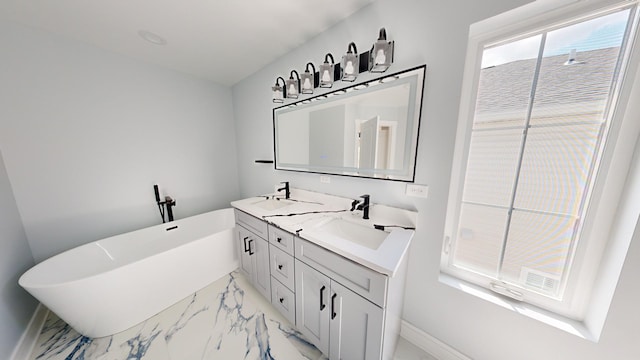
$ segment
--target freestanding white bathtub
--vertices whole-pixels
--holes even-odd
[[[20,277],[19,284],[81,334],[93,338],[112,335],[127,329],[147,319],[234,270],[239,266],[233,238],[234,216],[232,208],[215,211],[111,237],[74,248],[39,263]]]

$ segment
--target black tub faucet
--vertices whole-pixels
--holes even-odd
[[[351,205],[351,211],[358,210],[363,210],[363,219],[369,219],[369,217],[370,195],[366,194],[359,197],[363,199],[362,201],[356,200],[353,201]]]
[[[168,218],[168,222],[174,221],[174,217],[172,207],[174,207],[176,205],[176,201],[169,196],[165,196],[165,201],[164,203],[166,207],[167,216]]]
[[[281,182],[281,184],[284,184],[284,187],[277,189],[277,192],[279,192],[283,190],[285,190],[285,199],[289,199],[290,197],[290,192],[289,183],[288,181],[286,182]]]
[[[169,196],[165,196],[165,200],[163,201],[160,200],[160,195],[158,185],[154,185],[154,190],[156,202],[160,212],[163,223],[165,223],[165,206],[166,208],[166,212],[169,222],[174,221],[174,217],[172,207],[176,206],[176,201]]]

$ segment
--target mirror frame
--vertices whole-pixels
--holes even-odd
[[[388,74],[365,81],[317,95],[273,108],[272,112],[273,130],[274,169],[279,170],[343,176],[362,178],[404,182],[413,183],[415,180],[415,174],[417,163],[418,146],[426,79],[426,72],[427,66],[425,64],[393,73]],[[412,140],[416,144],[410,144],[410,150],[409,159],[404,159],[409,162],[407,171],[400,175],[393,177],[389,177],[390,175],[384,174],[377,177],[375,173],[371,174],[360,174],[352,170],[352,167],[345,167],[343,171],[324,171],[316,169],[305,169],[302,165],[299,169],[291,166],[279,166],[278,157],[277,131],[276,124],[276,115],[277,111],[302,105],[307,105],[312,102],[319,103],[332,97],[338,94],[343,94],[357,87],[361,87],[366,84],[377,83],[382,83],[383,78],[384,79],[400,75],[418,70],[421,70],[422,79],[417,79],[415,95],[411,93],[420,104],[414,104],[413,122],[414,129],[411,134]],[[382,88],[387,89],[392,86]],[[404,166],[401,170],[404,172]],[[375,172],[374,168],[371,172]]]

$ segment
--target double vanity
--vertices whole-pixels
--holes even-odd
[[[240,270],[266,298],[320,350],[331,359],[392,359],[400,329],[408,253],[416,221],[416,212],[374,204],[368,205],[368,209],[358,210],[353,199],[344,198],[292,188],[290,198],[267,196],[249,198],[233,202],[236,222],[235,234],[240,254]],[[369,219],[363,219],[364,210],[367,210]]]

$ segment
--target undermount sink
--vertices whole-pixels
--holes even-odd
[[[251,204],[265,210],[274,210],[278,209],[294,204],[294,202],[282,199],[275,198],[271,198],[267,199],[262,199]]]
[[[359,224],[339,218],[335,218],[317,226],[316,230],[323,233],[343,239],[374,250],[377,250],[389,234],[387,232]]]

